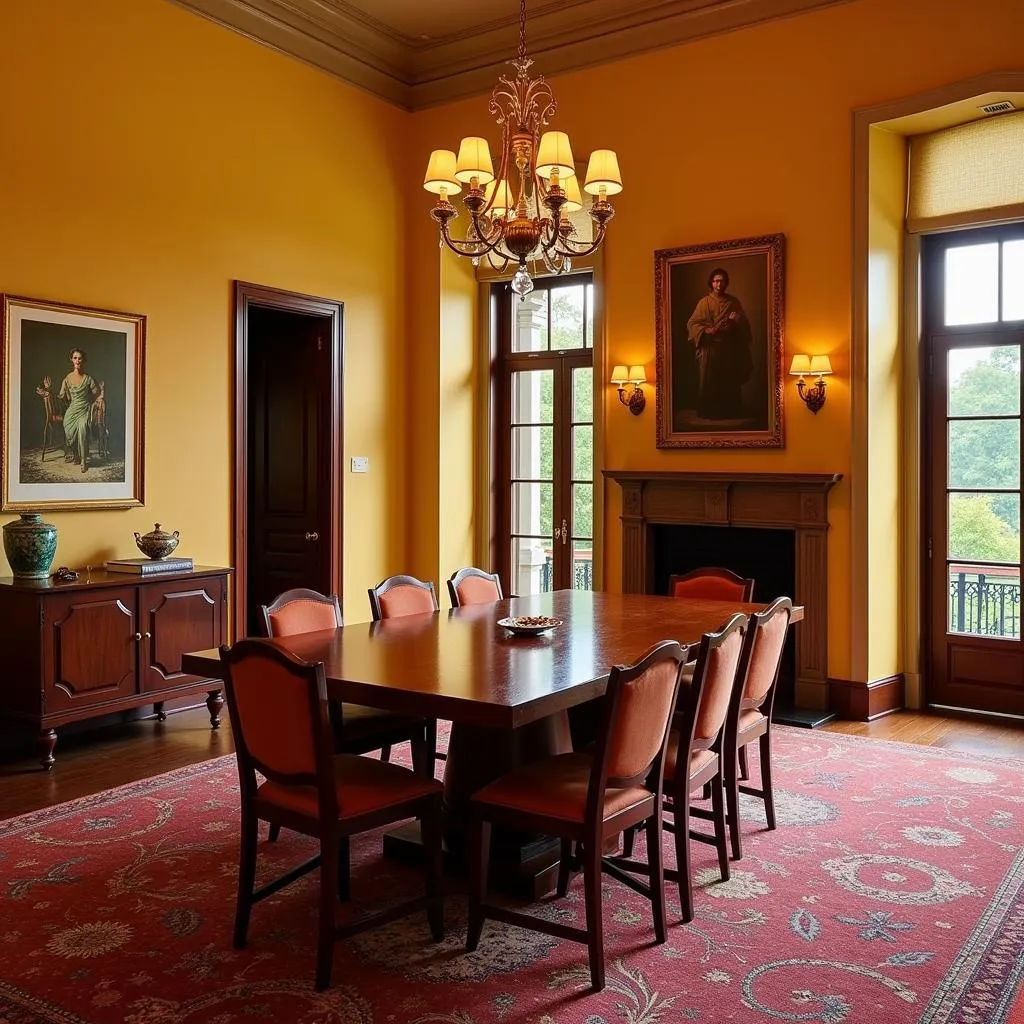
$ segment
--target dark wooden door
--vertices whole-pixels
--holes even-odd
[[[251,307],[248,328],[248,470],[247,633],[259,633],[257,608],[289,588],[304,587],[327,593],[332,590],[331,521],[332,455],[332,364],[331,321],[326,317],[283,310]]]
[[[1021,641],[1021,553],[1020,536],[1022,441],[1021,347],[1024,342],[1024,223],[931,236],[924,245],[925,479],[923,510],[927,639],[925,665],[926,697],[929,705],[1024,716],[1024,653]]]

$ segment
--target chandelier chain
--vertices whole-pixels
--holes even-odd
[[[520,0],[520,35],[518,57],[521,62],[526,56],[526,0]]]

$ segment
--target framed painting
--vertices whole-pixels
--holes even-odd
[[[656,311],[656,392],[657,448],[701,448],[782,447],[784,443],[783,416],[783,363],[784,235],[771,235],[655,251]]]
[[[145,316],[4,295],[2,340],[2,511],[122,508],[143,505]]]

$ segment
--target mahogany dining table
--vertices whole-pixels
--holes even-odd
[[[329,696],[343,701],[452,722],[445,772],[446,843],[453,852],[463,851],[469,795],[512,768],[546,754],[571,749],[567,710],[602,696],[611,665],[635,662],[652,644],[667,639],[695,645],[704,633],[718,630],[733,614],[760,611],[765,605],[646,595],[566,590],[546,594],[506,599],[497,602],[295,635],[273,641],[307,662],[323,662]],[[543,614],[561,620],[562,625],[538,637],[516,637],[497,624],[502,617]],[[184,654],[182,670],[215,679],[223,676],[218,649]],[[791,621],[803,619],[803,607],[796,606]],[[527,843],[515,857],[528,860]]]

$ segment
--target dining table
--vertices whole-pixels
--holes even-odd
[[[511,769],[546,755],[573,749],[568,713],[603,695],[611,666],[632,663],[657,642],[670,639],[695,648],[704,633],[717,631],[733,614],[763,610],[763,604],[576,590],[564,590],[459,608],[288,636],[272,641],[303,660],[323,663],[328,695],[339,700],[452,723],[444,771],[445,842],[448,855],[457,862],[465,863],[469,799],[475,791]],[[529,895],[542,893],[553,877],[549,842],[521,836],[494,843],[496,880],[506,879],[505,889]],[[184,654],[182,670],[215,679],[224,677],[218,649]],[[560,623],[538,636],[516,636],[500,624],[501,619],[544,615]],[[803,607],[795,606],[791,623],[803,619]]]

